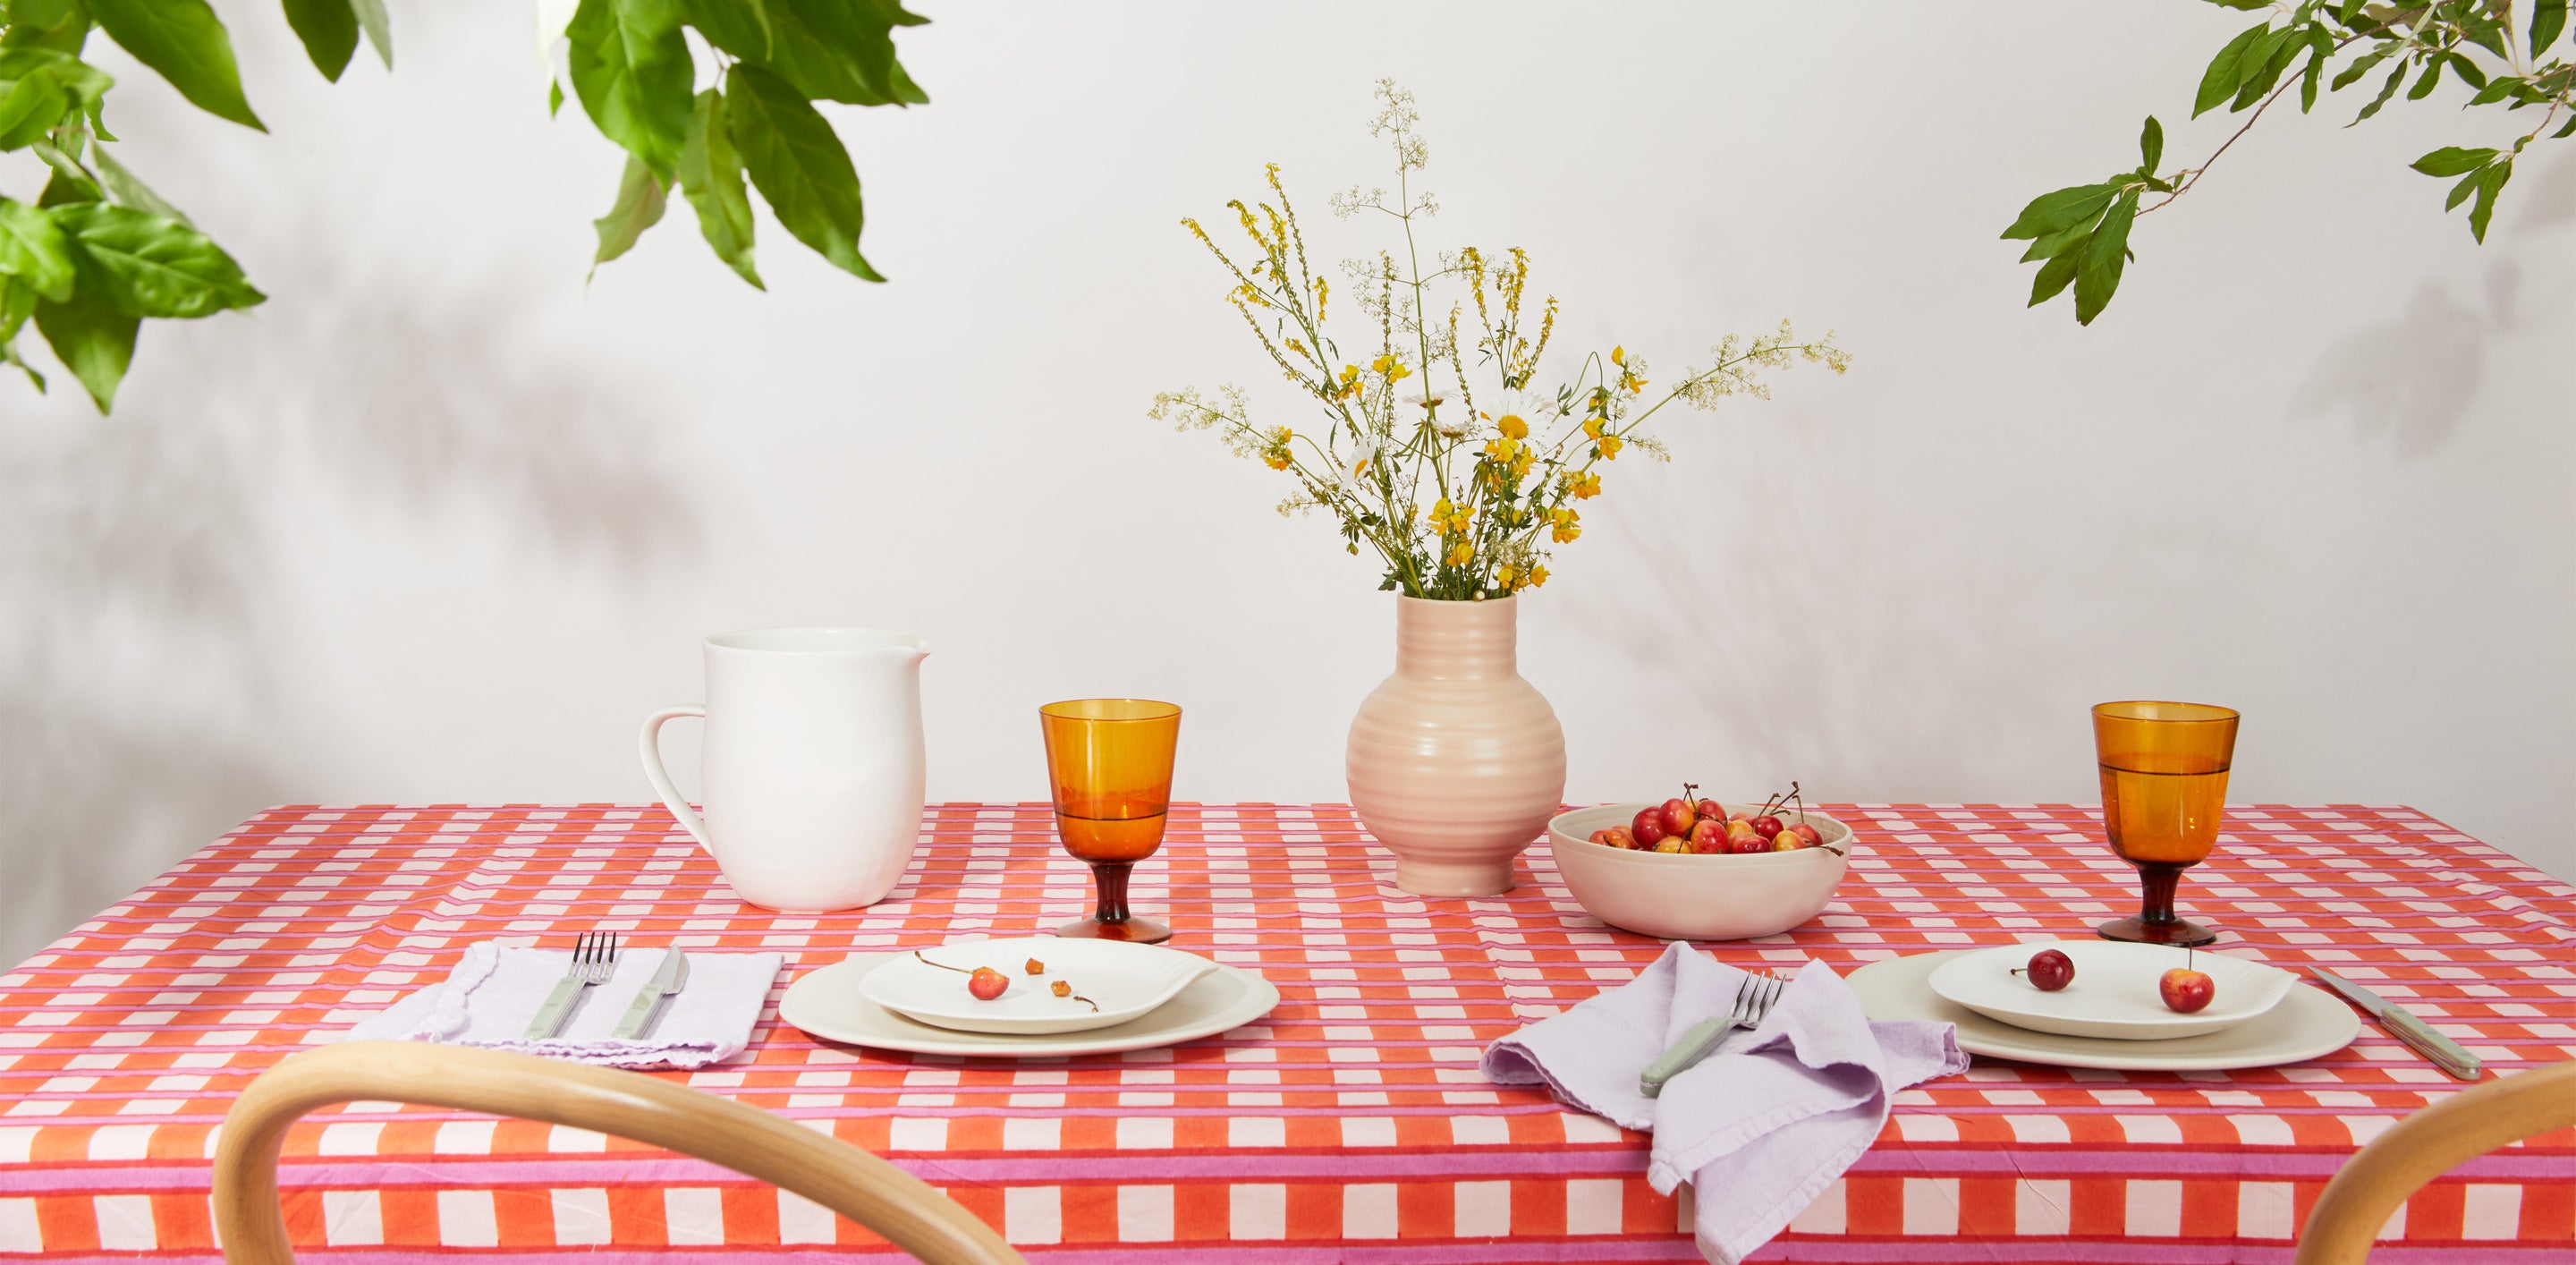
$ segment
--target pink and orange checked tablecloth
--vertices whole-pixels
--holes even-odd
[[[684,1078],[880,1153],[942,1188],[1043,1263],[1693,1261],[1686,1207],[1647,1188],[1642,1139],[1479,1076],[1483,1043],[1631,976],[1660,946],[1585,917],[1538,846],[1523,860],[1523,886],[1493,900],[1407,897],[1344,806],[1181,806],[1161,855],[1139,868],[1134,900],[1176,925],[1175,944],[1265,973],[1285,999],[1266,1020],[1181,1048],[1022,1064],[889,1054],[810,1040],[768,1014],[745,1060]],[[937,806],[906,884],[875,908],[834,916],[782,916],[741,905],[662,810],[593,806],[282,808],[263,813],[0,979],[0,1256],[211,1260],[208,1154],[228,1101],[254,1074],[443,974],[468,942],[615,927],[637,944],[783,951],[791,977],[846,954],[1044,928],[1088,909],[1086,870],[1057,850],[1045,805]],[[1906,1094],[1874,1148],[1757,1259],[1835,1261],[2280,1261],[2323,1182],[2356,1147],[2454,1085],[2373,1025],[2349,1049],[2304,1065],[2233,1073],[2143,1074],[1989,1063]],[[891,1249],[814,1205],[689,1159],[575,1130],[366,1102],[307,1118],[286,1148],[287,1220],[307,1259],[385,1261],[438,1253],[499,1261],[839,1257]],[[2339,806],[2233,809],[2222,853],[2185,881],[2186,910],[2228,930],[2222,947],[2291,967],[2323,963],[2415,1008],[2503,1073],[2576,1055],[2576,891],[2409,809]],[[1865,842],[1833,907],[1793,934],[1711,948],[1739,965],[1854,967],[1890,955],[2069,934],[2136,904],[2134,873],[2102,848],[2093,810],[2063,805],[1863,805],[1849,812]],[[2576,1234],[2576,1136],[2560,1133],[2491,1155],[2421,1192],[2385,1231],[2390,1261],[2562,1258]]]

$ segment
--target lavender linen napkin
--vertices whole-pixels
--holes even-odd
[[[1687,1179],[1695,1185],[1698,1247],[1714,1263],[1733,1265],[1776,1234],[1855,1162],[1877,1137],[1897,1090],[1968,1068],[1951,1023],[1867,1020],[1856,996],[1828,966],[1811,960],[1799,971],[1759,1029],[1731,1033],[1715,1054],[1667,1082],[1659,1098],[1643,1096],[1637,1078],[1647,1064],[1704,1017],[1729,1013],[1746,974],[1677,942],[1635,979],[1492,1043],[1481,1061],[1487,1078],[1506,1084],[1545,1083],[1562,1102],[1628,1128],[1654,1132],[1648,1179],[1663,1194]]]
[[[555,1038],[531,1042],[523,1034],[570,962],[570,952],[501,945],[488,941],[473,943],[445,981],[413,993],[353,1026],[346,1039],[431,1041],[555,1057],[607,1066],[696,1068],[723,1061],[745,1049],[782,963],[782,955],[690,953],[687,986],[665,999],[651,1029],[641,1038],[620,1041],[609,1034],[653,975],[668,949],[638,949],[620,955],[610,979],[587,989]]]

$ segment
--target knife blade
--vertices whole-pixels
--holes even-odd
[[[2349,1001],[2377,1019],[2392,1035],[2436,1064],[2445,1073],[2462,1080],[2478,1080],[2482,1060],[2429,1026],[2419,1017],[2362,986],[2319,967],[2310,966],[2311,972]]]
[[[665,998],[680,991],[686,985],[687,965],[684,953],[675,946],[670,949],[653,974],[636,996],[612,1032],[612,1039],[637,1039],[648,1030]]]

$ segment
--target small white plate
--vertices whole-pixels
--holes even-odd
[[[2012,1026],[2059,1035],[2125,1040],[2167,1040],[2217,1032],[2262,1015],[2280,1003],[2297,981],[2288,971],[2219,953],[2094,939],[2008,945],[1959,953],[1931,972],[1926,984],[1940,997]],[[2216,990],[2208,1008],[2187,1015],[2168,1009],[2161,999],[2159,980],[2166,970],[2187,965],[2210,975]],[[2013,971],[2043,949],[2058,949],[2074,962],[2073,982],[2058,992],[2044,992]]]
[[[884,1050],[939,1055],[1010,1058],[1054,1058],[1165,1047],[1230,1031],[1267,1015],[1281,1000],[1277,989],[1256,972],[1222,964],[1183,989],[1175,998],[1141,1017],[1116,1026],[1068,1034],[1024,1036],[962,1032],[920,1024],[884,1009],[865,998],[861,986],[876,969],[902,959],[896,954],[860,954],[798,976],[781,999],[778,1013],[785,1022],[821,1039]]]
[[[1216,963],[1182,950],[1117,941],[1049,937],[953,942],[903,955],[868,974],[860,986],[868,1001],[921,1023],[960,1031],[1018,1035],[1039,1035],[1075,1032],[1127,1023],[1163,1005],[1196,979],[1218,968]],[[972,970],[986,965],[1000,971],[1010,983],[999,997],[980,1001],[968,991],[968,976],[942,966]],[[1054,997],[1051,985],[1066,981],[1077,996]],[[1043,964],[1043,974],[1027,974],[1026,965],[1033,959]]]
[[[1926,977],[1947,963],[1980,950],[1963,950],[1912,955],[1870,963],[1845,978],[1873,1020],[1926,1020],[1955,1023],[1959,1048],[1977,1056],[2064,1067],[2170,1071],[2200,1071],[2278,1066],[2321,1057],[2348,1045],[2361,1030],[2358,1014],[2340,999],[2311,986],[2295,985],[2285,1000],[2261,1016],[2221,1032],[2170,1040],[2132,1041],[2066,1036],[2013,1027],[1942,999],[1928,988]]]

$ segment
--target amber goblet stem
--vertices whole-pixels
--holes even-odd
[[[2178,882],[2184,866],[2169,862],[2137,862],[2142,884],[2142,907],[2139,922],[2151,925],[2168,925],[2176,922],[2174,903]]]
[[[1127,902],[1127,886],[1133,862],[1091,862],[1098,893],[1098,901],[1095,916],[1096,921],[1106,924],[1123,924],[1129,921],[1130,913]]]

